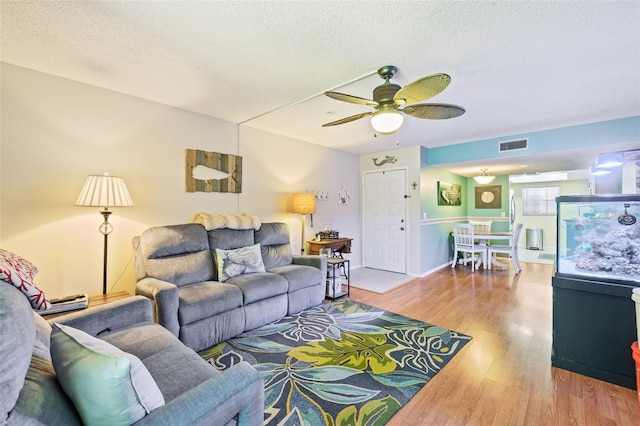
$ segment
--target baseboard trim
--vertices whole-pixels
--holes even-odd
[[[443,264],[425,272],[418,276],[422,278],[427,276],[433,273],[446,267],[450,267],[451,266],[451,262],[447,262],[446,264]]]

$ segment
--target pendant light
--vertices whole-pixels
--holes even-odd
[[[480,175],[474,177],[474,179],[477,183],[482,185],[486,185],[490,183],[495,179],[495,175],[489,175],[487,171],[489,169],[481,169],[481,171]]]

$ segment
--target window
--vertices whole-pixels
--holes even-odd
[[[549,187],[534,187],[522,188],[523,208],[523,215],[556,215],[556,197],[559,196],[559,186],[551,186]]]

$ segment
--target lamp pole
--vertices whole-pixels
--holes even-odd
[[[305,214],[302,214],[302,232],[301,251],[301,255],[304,255],[305,249],[305,229],[306,225],[305,220]]]
[[[109,210],[105,206],[104,210],[100,211],[105,221],[99,227],[100,232],[104,235],[103,272],[103,295],[107,295],[107,266],[108,244],[108,235],[113,231],[113,226],[108,222],[109,217],[113,212]]]

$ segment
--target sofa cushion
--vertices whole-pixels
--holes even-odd
[[[60,385],[51,362],[34,355],[31,360],[24,384],[17,402],[9,418],[11,424],[28,424],[69,425],[81,425],[82,422],[73,404]]]
[[[52,329],[51,338],[51,356],[58,379],[65,392],[71,399],[85,424],[131,424],[142,418],[156,408],[164,405],[164,399],[157,385],[144,365],[138,358],[119,349],[109,343],[74,328],[60,324],[55,324]]]
[[[259,244],[255,244],[250,246],[230,250],[226,250],[215,248],[218,281],[224,282],[233,277],[246,273],[265,272],[265,269]]]
[[[208,280],[212,278],[213,266],[208,244],[207,234],[203,226],[199,224],[183,224],[149,228],[140,235],[139,246],[147,276],[159,279],[180,286]]]
[[[207,232],[208,236],[209,246],[212,251],[218,248],[221,249],[234,249],[252,245],[255,243],[254,238],[254,230],[250,229],[242,230],[236,230],[226,228],[211,230]]]
[[[277,274],[266,272],[262,273],[245,274],[229,279],[226,283],[232,284],[238,287],[242,290],[245,305],[251,303],[287,293],[288,285],[285,278]]]
[[[290,242],[289,229],[287,224],[282,222],[273,222],[269,223],[263,223],[260,229],[255,232],[255,237],[256,243],[259,243],[263,245],[276,245],[289,244]]]
[[[320,269],[311,266],[292,264],[291,265],[281,266],[269,269],[270,272],[278,274],[284,277],[288,283],[288,292],[290,293],[301,289],[318,285],[322,285],[323,279],[322,274]]]
[[[173,225],[154,227],[145,230],[140,236],[142,253],[144,257],[153,259],[179,255],[200,251],[208,249],[208,244],[206,231],[200,224],[182,224],[178,225]]]
[[[274,246],[262,246],[261,249],[263,260],[266,270],[272,269],[276,267],[288,265],[292,263],[293,256],[290,244]]]
[[[243,295],[239,288],[233,285],[210,281],[179,287],[179,300],[178,319],[181,325],[189,324],[198,320],[222,313],[242,306],[243,300]]]
[[[0,248],[0,280],[4,281],[14,286],[24,293],[31,305],[35,309],[42,310],[47,309],[51,306],[43,291],[37,287],[32,283],[37,272],[37,268],[27,260],[15,254]]]
[[[38,314],[34,312],[33,314],[36,332],[33,353],[34,356],[38,356],[43,359],[51,361],[50,350],[50,336],[52,328],[51,325]]]
[[[263,223],[261,229],[255,232],[255,242],[260,244],[261,248],[264,265],[267,270],[271,269],[275,267],[287,265],[292,263],[292,252],[290,244],[288,226],[284,223],[275,222],[273,223]]]
[[[3,394],[0,398],[0,424],[3,424],[9,413],[15,405],[24,383],[26,374],[29,367],[35,339],[35,329],[32,309],[28,301],[19,290],[5,282],[0,282],[0,390]]]
[[[211,257],[208,250],[184,255],[157,259],[149,259],[145,261],[145,266],[148,276],[180,286],[209,280],[212,278],[213,266]]]
[[[182,344],[174,335],[164,328],[156,324],[149,324],[123,330],[102,334],[101,338],[124,351],[134,355],[139,358],[146,367],[158,386],[167,403],[219,373],[218,371],[205,361],[193,351]]]

